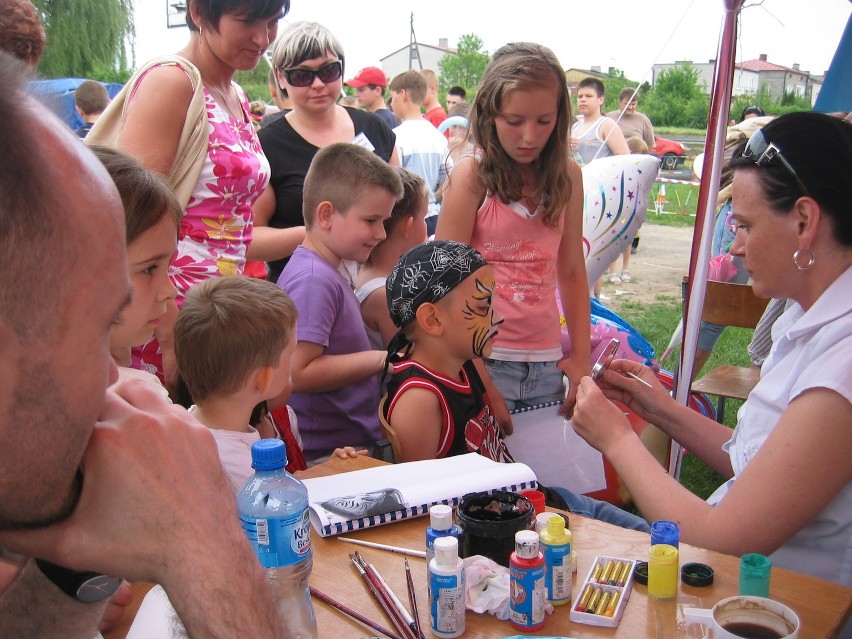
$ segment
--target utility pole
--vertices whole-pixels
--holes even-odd
[[[413,11],[410,15],[410,33],[409,56],[409,70],[413,69],[415,59],[420,70],[423,70],[422,61],[420,57],[419,48],[414,29],[414,18]]]

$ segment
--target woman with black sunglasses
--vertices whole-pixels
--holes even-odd
[[[177,54],[149,61],[138,71],[104,113],[87,138],[86,143],[115,147],[137,158],[145,167],[166,175],[184,210],[177,252],[169,273],[178,293],[176,300],[178,308],[190,287],[212,277],[243,273],[252,236],[253,217],[252,206],[269,181],[269,167],[253,126],[246,94],[232,79],[236,70],[253,70],[277,35],[279,21],[289,9],[289,0],[188,0],[186,18],[191,41]],[[136,366],[158,373],[173,388],[174,382],[173,325],[177,307],[156,328],[155,339],[133,353]]]
[[[773,120],[752,135],[742,156],[734,160],[733,217],[738,228],[731,252],[742,257],[757,296],[792,299],[794,303],[773,326],[773,347],[762,368],[760,381],[738,413],[738,424],[734,431],[675,402],[648,368],[627,360],[615,360],[598,387],[591,379],[583,378],[573,419],[574,428],[611,461],[647,521],[672,520],[680,523],[682,541],[734,555],[755,552],[771,555],[773,564],[852,587],[852,304],[852,124],[821,113],[792,113]],[[650,456],[619,409],[607,399],[619,401],[666,432],[728,480],[706,502],[684,489]],[[634,373],[653,385],[652,389],[627,376]],[[852,636],[852,626],[842,636]]]
[[[269,262],[269,280],[276,282],[289,257],[304,238],[304,222],[302,214],[302,192],[304,179],[314,155],[322,148],[337,142],[352,142],[365,146],[390,164],[400,165],[395,148],[396,136],[382,119],[373,113],[339,105],[343,82],[344,54],[341,44],[328,29],[315,22],[298,22],[289,26],[274,45],[272,59],[278,82],[287,92],[293,103],[293,110],[260,130],[259,137],[271,167],[271,183],[255,205],[254,242],[251,251],[252,258]]]

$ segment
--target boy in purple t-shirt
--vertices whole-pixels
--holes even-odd
[[[386,352],[371,349],[357,299],[349,282],[339,271],[342,260],[365,261],[373,247],[385,238],[384,223],[403,191],[399,172],[372,153],[355,144],[337,142],[316,153],[305,179],[303,212],[307,237],[293,254],[278,281],[278,286],[288,293],[298,309],[297,344],[292,363],[293,391],[289,404],[297,414],[306,459],[309,465],[325,460],[336,447],[351,445],[358,447],[370,446],[381,437],[378,415],[379,388],[377,375],[384,370]]]

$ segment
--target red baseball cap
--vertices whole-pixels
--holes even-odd
[[[374,85],[383,87],[387,87],[387,80],[383,71],[376,67],[367,67],[360,70],[353,79],[345,81],[345,85],[357,88],[369,85]]]

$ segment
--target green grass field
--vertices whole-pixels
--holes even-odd
[[[664,213],[657,215],[654,211],[654,204],[657,200],[661,183],[655,183],[652,190],[649,207],[648,218],[651,222],[671,226],[692,226],[694,222],[694,217],[696,213],[698,197],[698,185],[665,183],[665,197],[666,201],[663,205]]]

